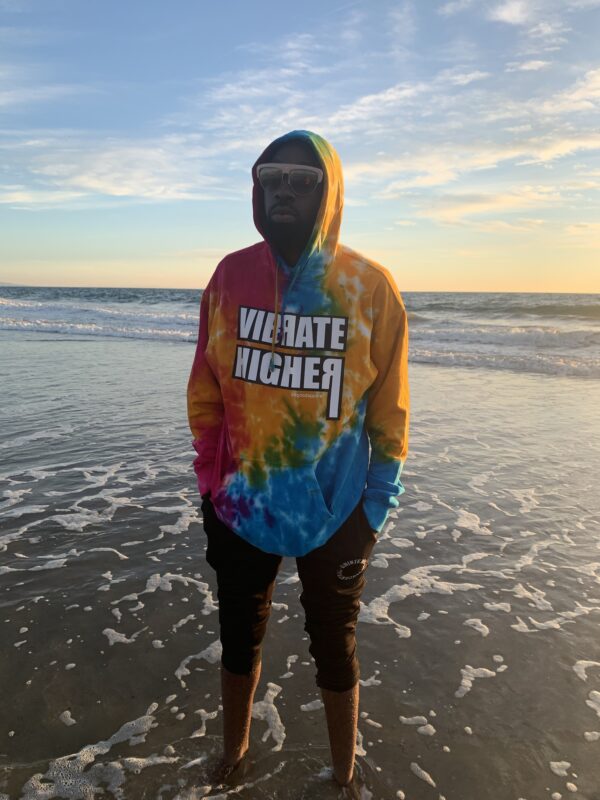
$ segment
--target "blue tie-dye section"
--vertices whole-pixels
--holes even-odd
[[[356,422],[355,427],[349,427],[321,456],[315,470],[317,479],[328,507],[337,515],[341,509],[348,516],[352,510],[351,501],[355,499],[354,505],[356,505],[365,487],[367,472],[365,468],[364,476],[356,470],[354,461],[357,457],[360,462],[365,458],[368,466],[369,450],[368,438],[364,426],[364,419],[366,407],[366,398],[363,398],[357,407]],[[361,483],[360,485],[348,486],[352,481]]]
[[[356,425],[347,429],[322,455],[318,462],[293,467],[269,468],[266,479],[259,488],[251,484],[241,470],[228,478],[223,489],[229,501],[224,504],[233,509],[244,508],[243,516],[238,510],[231,523],[237,534],[263,551],[288,556],[301,556],[324,544],[341,526],[361,499],[365,486],[369,461],[369,444],[364,422],[366,410],[366,394],[357,405]],[[252,498],[251,505],[243,501]],[[217,513],[220,503],[215,503]]]
[[[373,530],[380,532],[384,525],[390,510],[399,506],[398,496],[405,492],[405,488],[399,479],[403,468],[403,461],[377,462],[371,461],[367,481],[367,489],[365,490],[363,508]]]
[[[331,313],[334,307],[333,298],[323,291],[322,284],[325,275],[326,267],[323,252],[315,252],[310,256],[303,259],[293,268],[288,266],[280,256],[276,256],[277,263],[288,278],[289,282],[284,294],[281,307],[281,312],[297,313],[326,314]]]

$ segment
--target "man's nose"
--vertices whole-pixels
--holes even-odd
[[[293,193],[290,188],[287,175],[283,175],[278,189],[275,194],[276,198],[289,197],[294,197]]]

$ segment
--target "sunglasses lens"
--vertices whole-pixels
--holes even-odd
[[[318,176],[316,172],[308,170],[299,169],[295,169],[290,172],[289,179],[290,186],[293,192],[298,195],[307,195],[313,192],[316,188],[318,184]]]
[[[281,183],[282,177],[282,170],[274,167],[263,167],[259,173],[259,181],[263,189],[271,190],[272,191],[278,189]]]

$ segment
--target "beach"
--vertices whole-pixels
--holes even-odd
[[[135,798],[339,798],[331,777],[325,719],[308,650],[294,559],[284,559],[276,588],[254,712],[249,770],[240,785],[212,791],[202,781],[202,761],[220,748],[218,616],[214,575],[204,560],[205,542],[186,411],[186,385],[193,357],[198,298],[127,300],[67,297],[53,300],[6,292],[4,324],[0,326],[0,595],[2,607],[0,798]],[[364,800],[477,800],[600,799],[600,496],[596,483],[600,451],[599,319],[587,311],[564,315],[561,323],[520,318],[512,326],[474,307],[430,312],[408,302],[411,331],[411,430],[399,509],[391,513],[371,558],[357,633],[361,671],[358,767]],[[76,315],[58,306],[78,303]]]

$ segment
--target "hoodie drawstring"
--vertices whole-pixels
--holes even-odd
[[[279,269],[278,264],[276,259],[275,261],[275,269],[276,273],[275,280],[275,316],[274,320],[272,342],[271,355],[269,369],[269,373],[273,370],[274,366],[274,350],[278,319],[278,275]]]
[[[278,305],[278,283],[279,261],[276,257],[275,262],[276,275],[275,278],[275,314],[272,339],[271,355],[269,367],[269,373],[274,369],[274,348],[276,336],[279,312]],[[306,265],[306,261],[303,261],[300,267],[300,262],[297,263],[294,268],[294,274],[287,290],[287,296],[291,292],[297,279],[304,269]],[[277,338],[277,342],[279,343],[279,338]]]

